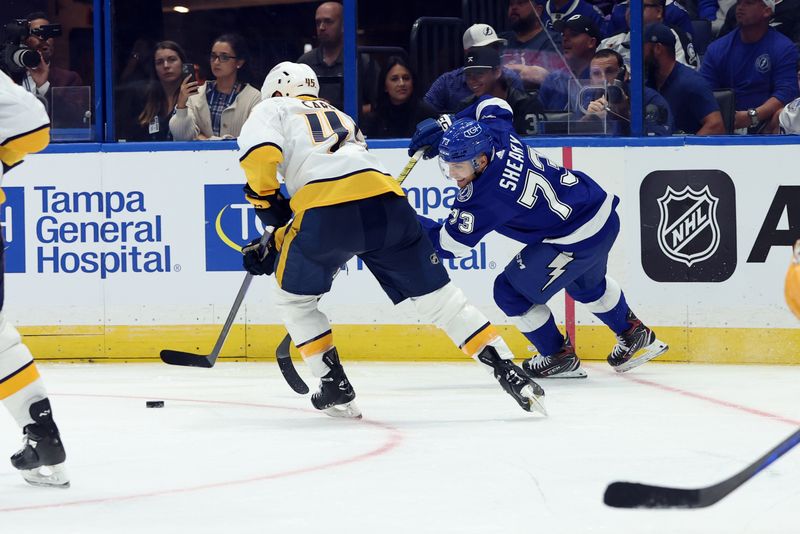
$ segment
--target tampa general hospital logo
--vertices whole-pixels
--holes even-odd
[[[640,188],[640,217],[642,266],[648,277],[659,282],[721,282],[728,279],[735,271],[737,259],[736,244],[736,209],[734,184],[727,174],[718,170],[672,170],[652,172],[645,177]]]
[[[252,206],[245,198],[242,184],[208,184],[204,186],[205,217],[206,271],[242,271],[242,261],[241,247],[262,234],[263,228],[258,219]]]

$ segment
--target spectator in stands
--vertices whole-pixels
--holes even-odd
[[[307,64],[312,68],[319,78],[320,87],[319,96],[339,109],[344,110],[344,81],[342,4],[338,2],[324,2],[317,9],[315,15],[316,36],[319,46],[301,56],[296,62]],[[378,65],[365,54],[359,54],[358,71],[362,113],[369,112],[376,99],[379,70]]]
[[[565,67],[556,50],[561,46],[561,34],[553,33],[545,29],[540,22],[546,0],[508,0],[508,20],[511,30],[500,35],[507,43],[502,55],[503,65],[517,72],[523,80],[526,89],[531,90],[539,87],[549,71]]]
[[[468,50],[465,56],[464,73],[472,95],[461,103],[460,110],[473,104],[476,99],[484,95],[490,95],[505,100],[510,106],[513,112],[513,123],[515,131],[521,135],[532,135],[538,133],[538,121],[543,118],[539,101],[534,97],[521,90],[511,87],[502,75],[500,54],[494,47],[475,47]]]
[[[191,75],[185,77],[182,81],[175,111],[169,121],[169,128],[174,140],[203,140],[230,139],[238,137],[242,126],[252,110],[261,100],[260,91],[247,83],[246,69],[249,54],[244,40],[239,34],[223,34],[214,41],[209,58],[211,71],[215,79],[205,83],[198,88],[198,82]]]
[[[586,91],[585,95],[590,97],[582,121],[606,121],[605,132],[614,135],[630,135],[630,116],[629,75],[622,56],[611,48],[596,51],[590,65],[590,78],[592,85],[603,89]],[[652,136],[666,136],[673,134],[673,118],[668,104],[658,92],[646,86],[644,92],[644,118],[646,134]]]
[[[51,63],[55,53],[55,43],[53,37],[43,40],[33,34],[26,38],[25,44],[30,48],[37,51],[43,59],[38,66],[27,70],[27,76],[23,77],[22,84],[26,90],[44,99],[49,107],[52,103],[52,87],[84,86],[81,76],[76,72],[58,67]],[[44,12],[33,12],[26,16],[32,30],[51,23]]]
[[[690,16],[684,6],[673,0],[666,0],[663,16],[663,22],[667,25],[673,28],[678,28],[683,32],[691,36],[693,30]],[[608,36],[627,31],[629,27],[629,23],[626,19],[626,10],[630,8],[629,3],[627,0],[617,4],[614,8],[605,30],[605,35]]]
[[[547,0],[544,7],[544,11],[542,17],[542,21],[547,29],[553,31],[559,31],[555,26],[556,22],[567,19],[576,15],[581,15],[591,20],[598,29],[599,32],[605,25],[605,19],[601,11],[595,6],[589,3],[585,0]]]
[[[770,25],[782,33],[795,43],[800,43],[800,0],[776,0],[772,18]],[[724,16],[724,20],[719,32],[720,37],[734,30],[738,24],[736,16],[735,0],[730,3],[734,6],[727,10]]]
[[[434,118],[439,115],[434,109],[422,100],[415,82],[415,77],[410,67],[404,59],[398,56],[389,57],[380,77],[383,89],[379,95],[376,108],[362,118],[360,126],[366,137],[383,138],[400,138],[411,137],[415,130],[416,124],[427,118]]]
[[[779,129],[779,134],[785,134],[800,135],[800,99],[799,97],[785,106],[778,115]]]
[[[698,67],[698,60],[692,44],[691,37],[679,28],[668,25],[675,36],[675,57],[678,62],[694,68]],[[600,44],[599,49],[613,49],[622,55],[628,68],[630,68],[630,6],[628,5],[625,11],[626,30],[605,39]],[[646,26],[650,24],[664,22],[665,0],[643,0],[643,24]]]
[[[119,140],[131,141],[164,141],[172,139],[169,128],[169,120],[174,112],[180,93],[182,80],[182,67],[186,60],[186,55],[181,46],[175,42],[167,40],[156,44],[154,52],[154,72],[142,101],[126,106],[134,110],[132,117],[121,117],[117,124]]]
[[[783,106],[799,96],[797,72],[798,52],[794,45],[788,38],[768,25],[775,6],[775,0],[738,0],[736,7],[736,19],[739,25],[737,29],[711,43],[706,51],[700,71],[713,89],[732,88],[735,94],[736,110],[734,127],[742,132],[761,133],[762,129]]]
[[[435,80],[425,95],[425,101],[440,113],[448,113],[457,111],[463,100],[472,94],[467,84],[464,74],[464,67],[444,73]],[[463,35],[462,42],[465,53],[469,49],[477,47],[491,47],[498,51],[506,44],[505,40],[498,37],[494,29],[486,24],[476,24],[469,27]],[[502,74],[507,84],[519,90],[524,91],[523,83],[519,75],[511,69],[503,67]]]
[[[577,96],[582,86],[580,80],[589,80],[589,65],[600,41],[600,32],[591,19],[583,15],[573,15],[567,19],[559,21],[558,28],[562,31],[564,55],[568,65],[568,69],[551,72],[544,81],[539,92],[539,98],[543,107],[547,111],[577,111]]]
[[[726,133],[720,109],[711,89],[703,77],[691,68],[677,62],[675,56],[675,38],[671,29],[660,22],[646,26],[644,34],[644,59],[647,72],[647,84],[658,91],[667,101],[675,117],[675,130],[686,134],[709,135]]]

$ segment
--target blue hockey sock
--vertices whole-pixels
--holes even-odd
[[[594,315],[597,317],[612,330],[617,334],[621,334],[630,329],[631,325],[627,320],[629,309],[624,294],[620,292],[620,298],[616,305],[608,311],[600,313],[595,312]]]
[[[561,349],[564,342],[564,338],[558,329],[551,314],[544,325],[530,332],[523,332],[523,334],[536,348],[541,355],[552,355],[558,353]]]

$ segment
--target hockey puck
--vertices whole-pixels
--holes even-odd
[[[149,408],[160,408],[164,407],[164,401],[146,401],[146,407]]]

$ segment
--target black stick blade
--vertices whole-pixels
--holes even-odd
[[[619,508],[694,508],[706,506],[700,502],[700,490],[671,488],[627,482],[614,482],[607,487],[604,496],[604,503],[609,506]]]
[[[307,385],[299,375],[294,366],[291,358],[290,351],[291,338],[288,333],[276,349],[276,356],[280,371],[288,385],[297,393],[303,395],[308,393],[309,389]]]
[[[213,367],[214,363],[208,356],[199,355],[187,352],[165,349],[160,352],[161,359],[166,363],[171,365],[209,368]]]

